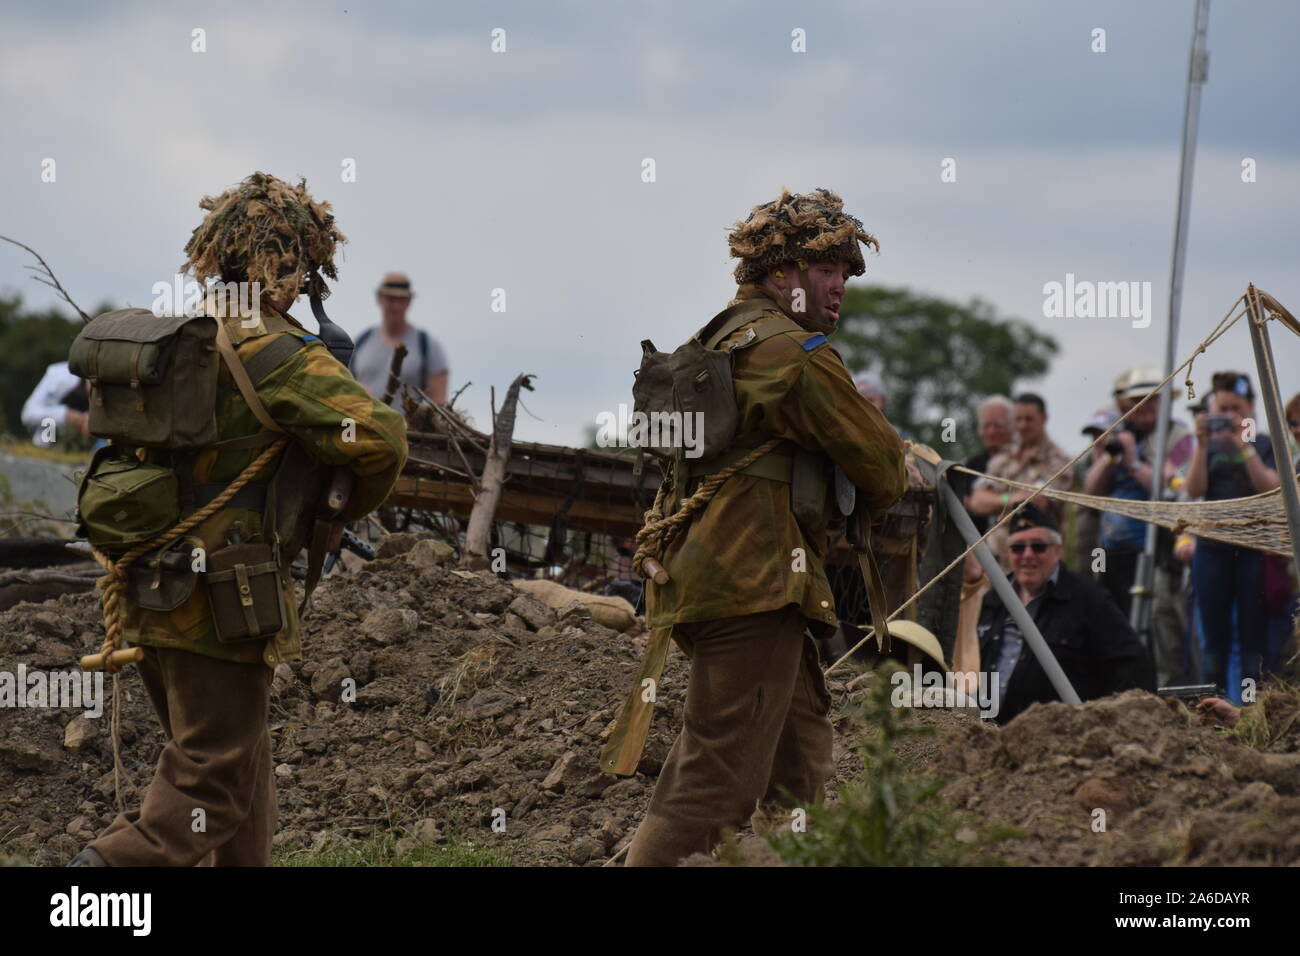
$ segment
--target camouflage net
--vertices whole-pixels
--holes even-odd
[[[742,260],[733,273],[738,283],[754,281],[782,263],[798,261],[843,261],[849,263],[854,276],[865,273],[865,262],[858,243],[864,243],[879,252],[879,242],[866,232],[861,221],[843,212],[843,201],[838,195],[821,187],[812,194],[792,194],[784,187],[778,200],[755,206],[745,221],[736,223],[728,237],[731,256]]]
[[[303,292],[325,298],[329,291],[319,272],[330,279],[338,279],[333,261],[336,245],[347,239],[335,226],[329,203],[315,201],[307,191],[305,179],[295,187],[263,172],[255,172],[237,185],[216,197],[206,196],[198,205],[210,212],[193,233],[184,250],[188,257],[182,268],[189,269],[200,283],[211,277],[227,281],[258,282],[272,302],[284,305]]]
[[[1122,515],[1164,527],[1178,534],[1186,533],[1242,547],[1265,551],[1289,558],[1292,554],[1288,525],[1280,488],[1249,497],[1209,501],[1170,501],[1158,502],[1110,498],[1054,489],[993,476],[955,464],[953,470],[1053,499],[1100,511]]]

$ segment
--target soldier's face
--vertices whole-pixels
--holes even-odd
[[[830,262],[816,262],[809,264],[807,275],[807,306],[809,314],[817,318],[834,323],[839,322],[840,310],[851,268],[846,263]]]

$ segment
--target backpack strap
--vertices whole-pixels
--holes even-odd
[[[356,355],[369,340],[373,336],[374,328],[370,328],[363,332],[358,338],[355,343],[352,355],[354,361]]]
[[[741,327],[757,319],[758,323],[745,338],[731,346],[731,349],[749,347],[783,332],[808,332],[803,327],[782,313],[772,304],[762,299],[749,299],[725,309],[698,333],[697,338],[706,348],[715,349],[728,337]]]
[[[256,393],[256,389],[246,370],[245,366],[234,349],[223,320],[217,319],[216,345],[230,372],[239,391],[255,416],[266,430],[278,433],[284,433],[284,429],[279,426],[270,415]]]
[[[306,345],[308,341],[287,333],[276,335],[275,340],[266,345],[243,365],[253,385],[258,385],[286,360]]]
[[[418,387],[422,389],[426,387],[429,375],[428,371],[430,346],[428,333],[421,329],[418,333],[421,366],[420,367],[420,379]]]
[[[715,349],[719,343],[733,332],[765,311],[775,308],[774,304],[763,298],[752,298],[743,300],[725,309],[717,315],[696,334],[696,338],[707,348]]]

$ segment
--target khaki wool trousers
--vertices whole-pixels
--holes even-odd
[[[692,659],[683,728],[666,759],[646,816],[631,843],[626,866],[673,866],[690,854],[712,852],[725,828],[739,828],[749,822],[758,805],[784,804],[807,807],[822,797],[824,785],[833,774],[830,703],[815,644],[805,632],[806,623],[798,606],[792,604],[779,610],[705,622],[676,625],[673,636]]]
[[[138,669],[168,739],[140,808],[120,815],[91,846],[112,866],[264,866],[269,863],[271,842],[278,821],[268,720],[271,671],[263,664],[233,663],[177,649],[146,647]]]

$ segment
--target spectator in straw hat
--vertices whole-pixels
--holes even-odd
[[[424,330],[415,328],[407,320],[407,312],[414,296],[409,278],[403,273],[391,272],[385,275],[375,295],[381,310],[381,325],[365,330],[357,340],[350,367],[353,376],[376,397],[382,397],[386,392],[393,353],[399,343],[406,344],[407,354],[401,367],[400,383],[420,388],[436,403],[444,404],[447,399],[449,370],[446,355],[440,344]],[[389,404],[400,408],[401,391],[400,385]]]
[[[1086,494],[1126,500],[1151,500],[1155,450],[1152,445],[1157,429],[1159,398],[1154,396],[1139,407],[1139,403],[1154,391],[1164,377],[1156,367],[1139,367],[1128,370],[1117,381],[1114,395],[1118,414],[1128,416],[1123,423],[1095,445],[1091,465],[1083,481]],[[1104,550],[1105,566],[1100,580],[1127,617],[1129,610],[1138,557],[1145,548],[1147,524],[1137,519],[1107,512],[1101,518],[1101,545]],[[1194,443],[1193,435],[1183,422],[1172,421],[1167,436],[1163,487],[1167,486],[1190,456]],[[1181,390],[1174,389],[1174,397],[1181,396]]]

